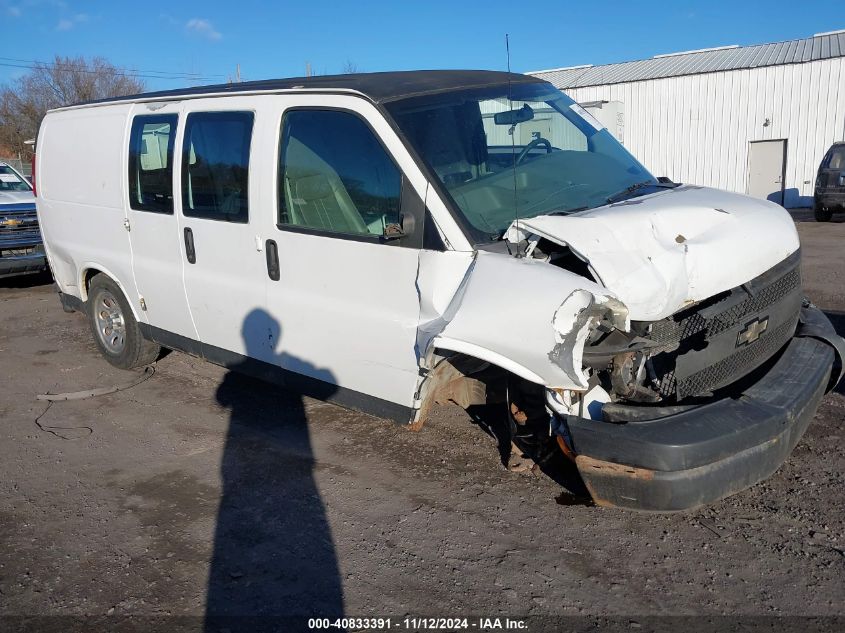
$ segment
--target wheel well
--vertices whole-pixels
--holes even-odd
[[[452,402],[465,409],[473,405],[480,405],[503,400],[504,384],[510,372],[497,365],[467,354],[437,349],[435,353],[436,360],[433,368],[421,386],[421,405],[412,424],[413,430],[420,430],[429,416],[432,405],[436,402]]]
[[[82,281],[82,287],[83,301],[87,301],[88,295],[88,291],[90,287],[91,280],[98,274],[103,274],[103,271],[99,270],[95,268],[88,268],[83,272]]]

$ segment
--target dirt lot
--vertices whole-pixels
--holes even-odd
[[[845,395],[830,393],[793,456],[770,480],[706,509],[683,514],[650,515],[567,504],[560,487],[546,477],[510,473],[501,466],[494,442],[456,407],[442,407],[421,433],[288,393],[174,352],[159,362],[152,378],[124,392],[49,406],[35,395],[125,383],[136,375],[111,368],[96,352],[83,317],[63,313],[48,279],[0,281],[0,615],[111,615],[298,614],[374,616],[615,615],[629,617],[706,614],[845,616]],[[845,224],[800,223],[808,294],[845,327]],[[182,620],[189,629],[202,629],[201,618]]]

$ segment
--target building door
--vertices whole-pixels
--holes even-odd
[[[786,153],[786,139],[766,141],[751,141],[749,149],[748,194],[752,196],[768,200],[782,205],[784,201],[784,180]]]

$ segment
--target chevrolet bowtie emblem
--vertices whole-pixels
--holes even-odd
[[[0,225],[9,226],[11,227],[16,226],[23,224],[23,221],[18,219],[12,218],[4,218]]]
[[[753,320],[746,324],[742,331],[739,332],[737,339],[736,346],[749,345],[759,339],[762,334],[766,331],[768,324],[768,317],[764,317],[762,318]]]

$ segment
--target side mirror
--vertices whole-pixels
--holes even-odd
[[[407,236],[405,232],[402,229],[400,224],[396,223],[391,223],[386,225],[383,233],[380,239],[384,242],[398,240]]]
[[[384,241],[391,241],[401,239],[409,236],[414,233],[415,225],[415,220],[413,215],[403,212],[399,214],[399,222],[387,224],[381,239]]]

